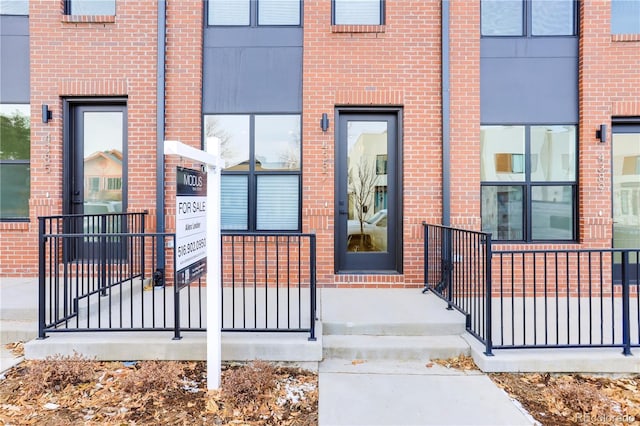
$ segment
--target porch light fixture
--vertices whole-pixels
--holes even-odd
[[[607,141],[607,125],[602,123],[596,131],[596,138],[600,140],[601,143],[606,143]]]
[[[52,119],[52,111],[50,111],[47,104],[42,104],[42,122],[44,123],[48,123],[48,121]]]
[[[327,113],[323,113],[322,116],[320,123],[321,128],[323,132],[326,132],[328,130],[329,126],[329,121]]]

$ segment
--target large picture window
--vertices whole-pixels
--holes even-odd
[[[26,220],[29,216],[30,181],[30,106],[19,104],[2,104],[0,108],[0,220]]]
[[[384,0],[333,0],[333,24],[338,25],[384,25]]]
[[[301,0],[208,0],[207,19],[208,25],[215,26],[299,26],[301,22]]]
[[[577,2],[573,0],[481,0],[481,35],[486,36],[565,36],[576,35],[576,20]]]
[[[572,125],[528,125],[514,126],[493,125],[481,127],[481,194],[482,228],[484,232],[491,232],[495,240],[522,241],[574,241],[576,234],[576,152],[576,128]]]
[[[224,161],[224,167],[221,178],[221,226],[223,230],[264,231],[300,231],[300,219],[301,123],[299,115],[286,115],[205,115],[205,144],[219,142],[220,154]]]

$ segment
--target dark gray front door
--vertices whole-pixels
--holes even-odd
[[[64,185],[65,213],[77,215],[96,215],[76,218],[67,222],[69,229],[65,232],[85,234],[125,232],[125,222],[121,217],[104,215],[126,212],[126,157],[127,113],[125,104],[68,103],[69,118],[66,144]],[[123,257],[116,252],[121,243],[120,238],[96,238],[84,237],[76,242],[69,255],[73,258],[96,258],[107,255],[103,252],[108,249],[111,257]]]
[[[640,249],[640,124],[614,125],[612,137],[612,168],[613,236],[613,247],[621,249]],[[637,280],[639,272],[637,266],[637,252],[630,252],[629,257],[630,267],[628,272],[630,280]],[[621,280],[621,256],[617,255],[614,258],[614,280]]]
[[[338,114],[337,138],[336,201],[336,246],[337,272],[356,272],[360,273],[390,271],[399,271],[400,260],[401,232],[398,146],[398,119],[396,113],[380,113],[370,112],[360,113],[343,111]]]

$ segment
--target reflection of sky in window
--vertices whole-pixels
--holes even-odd
[[[287,158],[294,159],[299,165],[300,151],[300,117],[296,115],[294,116],[255,116],[255,141],[256,159],[260,161],[264,165],[286,162]]]
[[[381,134],[387,130],[387,121],[348,121],[348,132],[348,152],[350,152],[353,146],[357,141],[359,137],[363,134]]]
[[[636,0],[612,0],[611,5],[611,30],[612,34],[636,34],[640,33],[640,1]]]
[[[123,118],[121,112],[84,112],[84,153],[86,158],[94,153],[100,151],[104,151],[117,150],[122,153],[123,147]]]
[[[0,0],[0,14],[5,15],[28,15],[29,4],[28,0]]]
[[[30,119],[30,104],[0,104],[0,114],[4,116],[12,116],[17,113]]]
[[[208,137],[219,137],[221,146],[220,149],[220,155],[225,161],[225,167],[228,168],[249,160],[249,115],[216,115],[205,117],[205,144]]]

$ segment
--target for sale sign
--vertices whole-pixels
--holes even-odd
[[[176,219],[176,258],[177,282],[178,286],[184,286],[203,275],[206,271],[207,252],[206,223],[207,193],[206,178],[201,171],[177,167]]]

